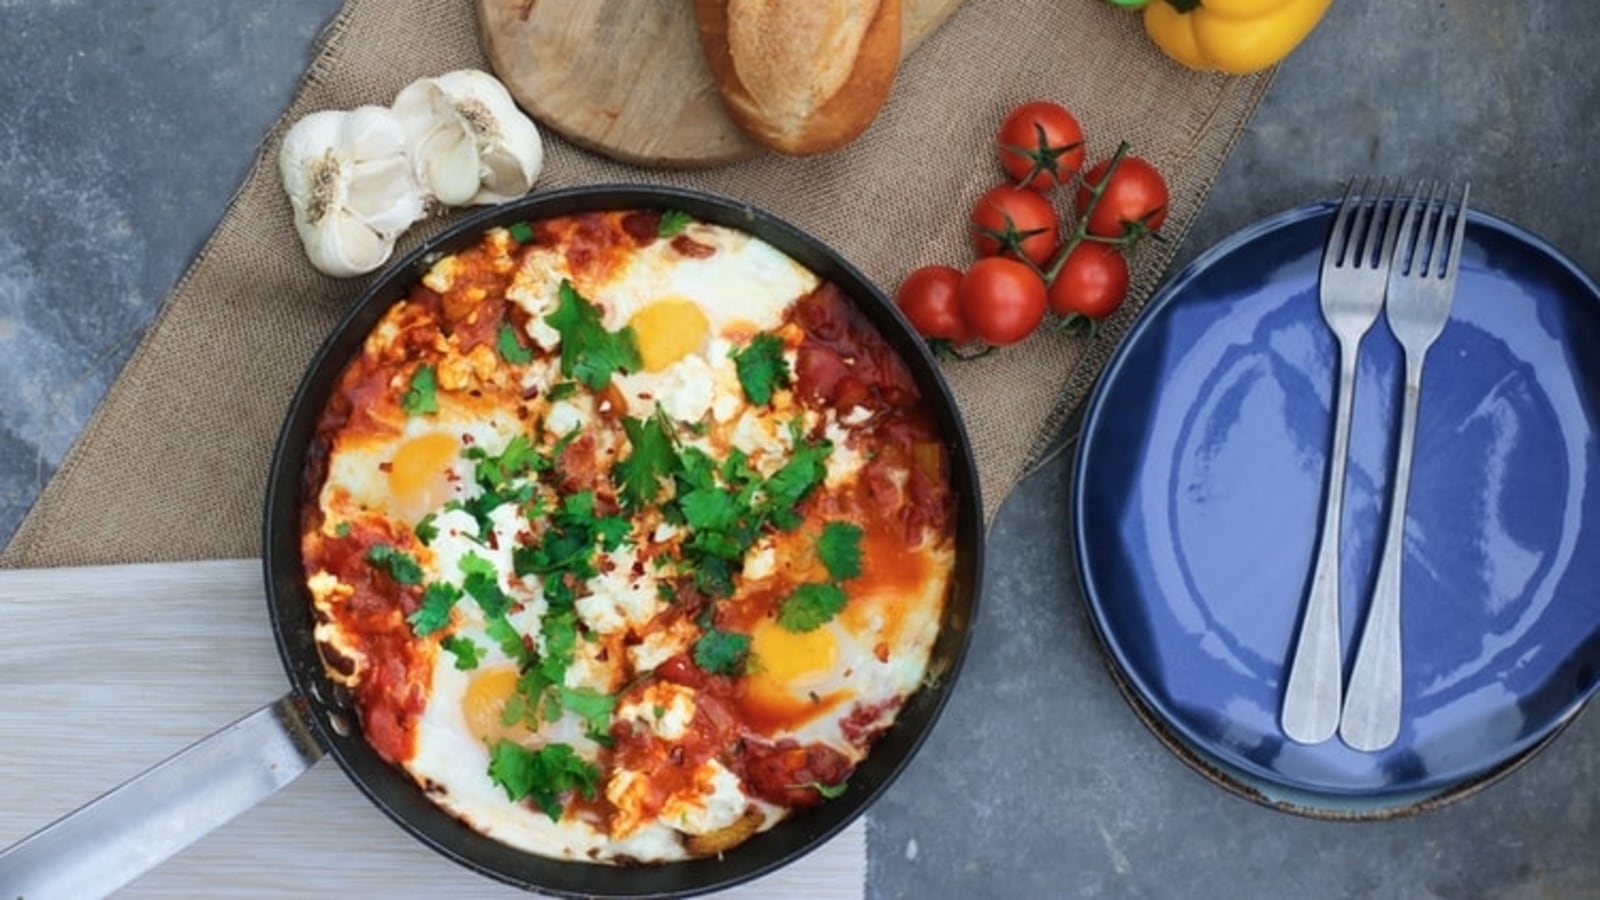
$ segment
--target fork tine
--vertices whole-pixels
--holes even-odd
[[[1396,179],[1393,196],[1390,205],[1379,262],[1380,268],[1389,269],[1395,258],[1395,250],[1401,229],[1400,225],[1403,212],[1408,212],[1410,208],[1409,203],[1403,211],[1401,208],[1404,183],[1403,179]]]
[[[1399,224],[1397,248],[1392,260],[1393,272],[1405,272],[1418,249],[1414,228],[1415,216],[1425,182],[1420,180],[1407,203]]]
[[[1463,185],[1459,202],[1453,206],[1449,201],[1454,186],[1447,186],[1444,197],[1441,202],[1440,216],[1435,239],[1435,250],[1430,270],[1427,274],[1442,278],[1459,269],[1458,261],[1464,236],[1467,196],[1470,185]],[[1453,211],[1454,219],[1450,241],[1446,245],[1447,212]],[[1448,256],[1440,259],[1447,250]]]
[[[1372,265],[1376,253],[1379,251],[1380,219],[1387,207],[1384,201],[1385,195],[1389,193],[1389,179],[1385,177],[1379,181],[1376,192],[1371,199],[1371,214],[1358,263],[1363,266]]]
[[[1441,201],[1441,183],[1434,179],[1430,184],[1428,196],[1423,206],[1421,220],[1417,230],[1415,253],[1411,266],[1407,273],[1414,277],[1425,277],[1442,251],[1441,247],[1436,239],[1430,235],[1430,226],[1433,222],[1436,201]],[[1444,217],[1441,209],[1439,218],[1441,225]]]
[[[1348,180],[1337,211],[1325,254],[1325,262],[1331,262],[1335,265],[1340,264],[1343,259],[1347,226],[1354,208],[1358,204],[1351,202],[1355,191],[1357,180],[1354,176]]]

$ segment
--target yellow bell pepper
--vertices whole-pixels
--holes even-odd
[[[1333,0],[1155,0],[1144,7],[1143,20],[1147,34],[1164,53],[1185,66],[1202,71],[1212,70],[1232,74],[1247,74],[1265,69],[1285,58],[1315,28]]]

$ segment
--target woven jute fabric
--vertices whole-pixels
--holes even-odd
[[[678,185],[730,196],[778,215],[831,245],[888,291],[917,265],[970,261],[966,216],[975,198],[1002,178],[994,158],[994,130],[1009,107],[1034,98],[1056,99],[1075,111],[1086,129],[1091,159],[1109,156],[1122,139],[1166,173],[1172,194],[1165,244],[1145,243],[1136,257],[1131,301],[1090,340],[1048,329],[982,360],[946,364],[945,370],[975,445],[987,518],[1051,443],[1066,416],[1083,401],[1118,339],[1161,277],[1229,150],[1269,84],[1270,75],[1231,77],[1188,72],[1167,61],[1140,35],[1138,17],[1097,0],[970,0],[902,66],[889,103],[867,133],[843,151],[804,160],[769,155],[708,171],[666,171],[630,167],[588,152],[546,132],[546,164],[537,189],[621,182]],[[47,566],[256,556],[259,552],[261,509],[272,447],[294,390],[314,352],[367,282],[324,278],[308,266],[274,164],[282,133],[309,111],[388,102],[409,81],[460,67],[486,68],[472,0],[349,0],[325,32],[292,105],[263,141],[258,159],[210,240],[167,301],[140,346],[4,553],[0,566]],[[408,231],[397,256],[452,221],[442,216]]]

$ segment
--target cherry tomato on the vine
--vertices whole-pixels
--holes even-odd
[[[900,284],[895,297],[896,304],[919,334],[926,338],[947,340],[963,344],[971,339],[971,330],[964,317],[959,299],[959,291],[963,276],[959,270],[945,265],[930,265],[914,270]]]
[[[960,302],[964,318],[976,337],[991,345],[1000,346],[1020,341],[1035,330],[1043,320],[1047,309],[1046,287],[1039,274],[1023,262],[1003,257],[988,257],[975,262],[966,272],[960,286]]]
[[[1084,161],[1084,135],[1078,120],[1061,105],[1048,101],[1032,101],[1017,107],[1002,122],[996,137],[1001,165],[1014,185],[1034,190],[1044,190],[1065,183],[1078,172]]]
[[[1129,231],[1157,231],[1166,220],[1169,198],[1168,188],[1162,175],[1153,165],[1139,157],[1128,155],[1123,157],[1112,175],[1087,223],[1087,231],[1091,234],[1108,237],[1120,237]],[[1107,159],[1098,163],[1085,174],[1075,198],[1080,215],[1088,208],[1092,195],[1092,189],[1103,180],[1111,161]]]
[[[1039,265],[1046,263],[1057,247],[1059,221],[1054,207],[1048,199],[1033,191],[1002,185],[988,191],[979,198],[971,214],[974,246],[979,256],[1014,255],[1019,254]]]
[[[1107,317],[1121,305],[1128,294],[1130,275],[1126,259],[1118,247],[1094,241],[1082,241],[1070,251],[1048,289],[1049,305],[1054,312],[1063,316],[1080,315],[1097,320]]]

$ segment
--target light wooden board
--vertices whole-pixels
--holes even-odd
[[[278,698],[289,689],[272,640],[257,560],[0,572],[0,846],[9,845],[224,725]],[[331,760],[324,760],[282,792],[207,837],[132,884],[123,897],[273,897],[277,896],[506,897],[526,895],[459,867],[416,841],[370,804]],[[797,863],[726,896],[860,898],[865,886],[865,820]],[[0,896],[8,896],[4,872],[0,870]]]
[[[744,135],[726,114],[703,58],[689,0],[477,0],[481,39],[492,68],[522,106],[542,124],[582,146],[624,161],[647,166],[702,167],[736,161],[765,151]],[[910,53],[960,6],[962,0],[902,0],[902,56]]]

